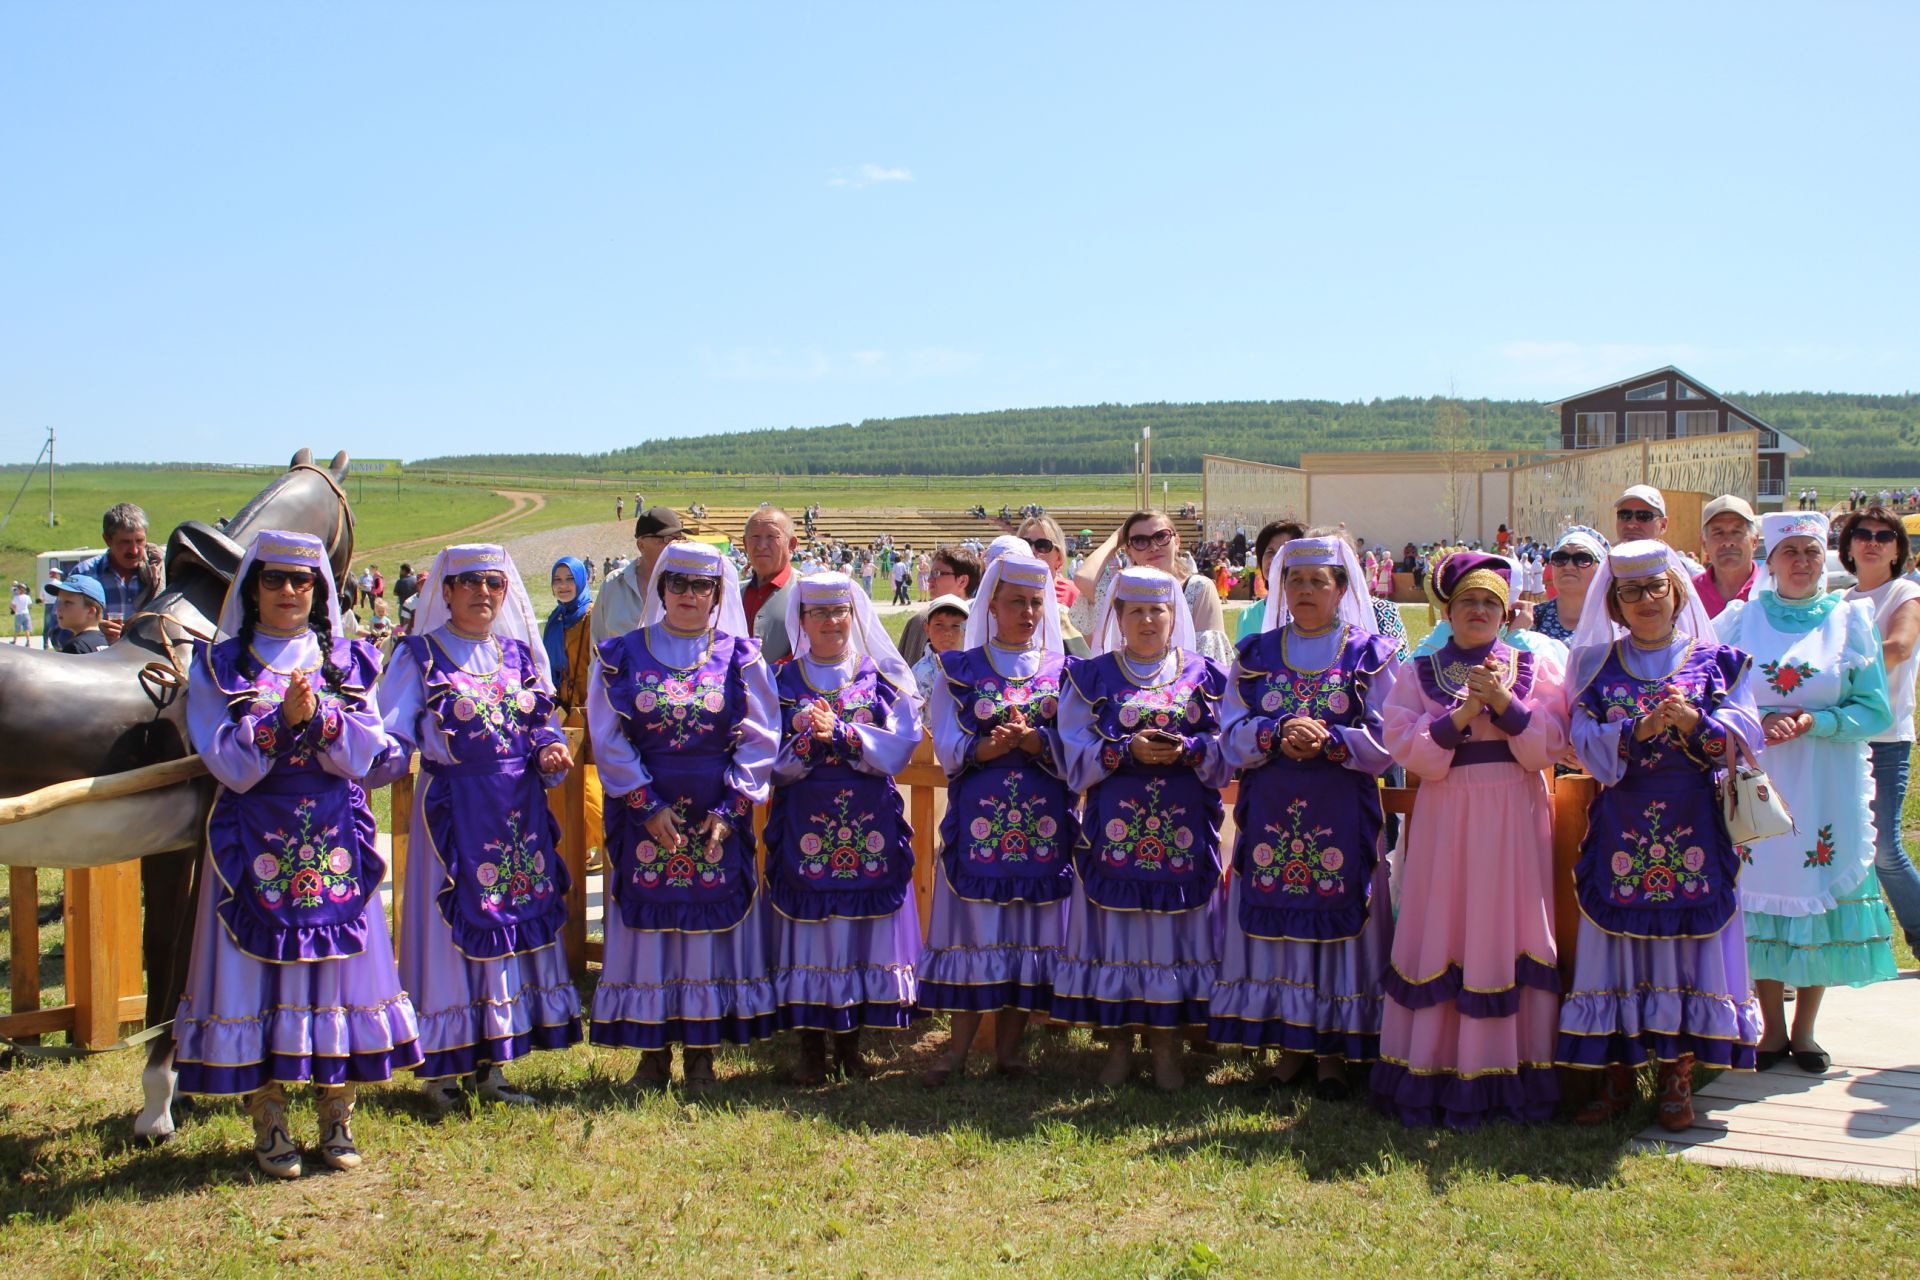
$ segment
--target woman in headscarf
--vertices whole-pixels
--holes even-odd
[[[1609,539],[1587,526],[1573,525],[1564,531],[1547,556],[1547,565],[1552,574],[1556,597],[1534,606],[1532,629],[1565,644],[1570,644],[1581,624],[1587,591],[1601,564],[1608,559]]]
[[[273,1178],[298,1178],[304,1164],[287,1128],[285,1084],[311,1081],[319,1092],[319,1155],[331,1168],[350,1169],[362,1163],[349,1127],[357,1084],[381,1081],[420,1062],[414,1011],[397,973],[379,887],[385,871],[361,779],[391,750],[374,692],[379,660],[368,644],[336,639],[338,599],[324,545],[308,534],[262,530],[247,548],[221,610],[218,630],[231,638],[196,647],[186,703],[191,740],[217,782],[188,977],[176,1017],[178,1088],[186,1094],[242,1095],[255,1132],[254,1159]]]
[[[922,737],[915,682],[863,593],[842,573],[821,573],[800,578],[788,601],[788,632],[795,642],[794,657],[778,669],[780,745],[773,772],[774,789],[765,833],[768,891],[774,914],[772,975],[780,1027],[799,1031],[802,1058],[796,1082],[815,1085],[826,1078],[829,1033],[836,1069],[853,1078],[872,1075],[861,1048],[862,1029],[907,1027],[916,999],[915,963],[921,944],[916,904],[911,893],[914,856],[903,800],[892,778],[909,762]]]
[[[1693,1125],[1690,1074],[1695,1063],[1720,1069],[1752,1070],[1760,1013],[1752,997],[1737,885],[1741,864],[1720,815],[1715,774],[1737,758],[1758,756],[1763,736],[1747,678],[1751,663],[1743,652],[1720,643],[1678,557],[1663,543],[1643,539],[1614,546],[1599,573],[1570,659],[1571,738],[1580,763],[1604,788],[1592,806],[1575,878],[1581,913],[1571,991],[1561,1007],[1557,1060],[1563,1067],[1604,1070],[1599,1093],[1576,1117],[1583,1124],[1602,1124],[1629,1108],[1639,1067],[1655,1064],[1659,1121],[1674,1132]]]
[[[1158,1088],[1182,1088],[1179,1036],[1207,1025],[1209,996],[1217,973],[1220,793],[1232,772],[1219,743],[1219,706],[1227,688],[1224,669],[1194,649],[1193,625],[1180,584],[1159,569],[1135,567],[1116,575],[1094,644],[1102,656],[1071,664],[1059,719],[1070,789],[1086,791],[1067,944],[1056,970],[1053,1017],[1109,1033],[1109,1049],[1099,1082],[1112,1087],[1127,1080],[1136,1030],[1146,1030]]]
[[[580,1008],[561,936],[571,878],[559,855],[560,831],[543,794],[562,780],[574,761],[559,728],[546,651],[536,643],[534,611],[511,558],[496,544],[469,544],[441,550],[422,584],[416,633],[400,640],[380,687],[385,727],[396,745],[399,769],[418,748],[422,778],[415,792],[403,909],[400,975],[415,1004],[424,1059],[415,1071],[431,1104],[443,1110],[459,1101],[461,1079],[471,1077],[482,1098],[519,1105],[533,1100],[508,1084],[502,1066],[537,1050],[565,1050],[581,1039]]]
[[[1416,658],[1396,681],[1384,715],[1388,750],[1422,783],[1407,834],[1399,915],[1387,974],[1380,1054],[1370,1080],[1374,1105],[1408,1125],[1471,1128],[1489,1121],[1529,1122],[1549,1118],[1558,1095],[1552,1062],[1560,991],[1552,916],[1551,803],[1541,773],[1566,751],[1567,735],[1562,666],[1551,654],[1523,652],[1500,639],[1510,608],[1512,570],[1504,557],[1458,551],[1437,563],[1427,586],[1434,604],[1451,624],[1451,638],[1438,651]]]
[[[1064,755],[1055,724],[1065,665],[1052,572],[1045,561],[1011,552],[989,563],[971,614],[964,650],[942,654],[929,708],[935,755],[949,778],[948,809],[941,827],[941,860],[926,943],[917,968],[920,1008],[952,1015],[948,1051],[923,1076],[927,1083],[938,1086],[962,1070],[984,1013],[995,1013],[995,1065],[1004,1075],[1021,1073],[1020,1037],[1031,1013],[1050,1010],[1054,969],[1065,937],[1066,901],[1072,889],[1071,853],[1079,841],[1074,796],[1064,782]]]
[[[603,971],[593,1001],[590,1035],[595,1044],[640,1049],[633,1084],[660,1089],[670,1084],[672,1045],[682,1045],[683,1079],[690,1090],[714,1086],[713,1050],[724,1044],[745,1045],[774,1034],[774,1002],[753,846],[752,807],[767,798],[776,734],[777,704],[772,675],[746,625],[737,570],[712,544],[683,541],[665,545],[651,566],[640,627],[599,645],[589,684],[587,721],[608,804],[604,818],[609,867]]]
[[[1828,519],[1817,512],[1780,512],[1761,516],[1766,563],[1748,602],[1732,601],[1715,621],[1720,639],[1749,653],[1759,675],[1753,694],[1763,716],[1766,773],[1794,818],[1795,830],[1742,848],[1741,904],[1745,912],[1748,956],[1764,1020],[1757,1065],[1765,1071],[1786,1056],[1810,1074],[1825,1072],[1832,1060],[1815,1038],[1815,1024],[1827,985],[1861,986],[1895,977],[1890,918],[1875,869],[1874,786],[1868,742],[1892,725],[1892,711],[1873,605],[1825,591]],[[1784,997],[1787,984],[1796,989],[1792,1025],[1786,1022]]]
[[[556,699],[563,721],[585,705],[589,670],[593,656],[591,629],[593,597],[587,565],[577,557],[565,556],[554,562],[551,575],[551,589],[557,601],[542,630],[542,644],[552,676]]]
[[[1314,1064],[1316,1097],[1338,1101],[1348,1096],[1345,1065],[1377,1057],[1381,1009],[1380,981],[1391,945],[1392,917],[1380,841],[1384,818],[1377,780],[1393,762],[1381,741],[1382,713],[1395,680],[1394,641],[1376,633],[1361,564],[1343,539],[1290,540],[1281,550],[1271,592],[1287,596],[1289,621],[1242,643],[1228,685],[1221,740],[1227,762],[1240,771],[1235,847],[1219,975],[1211,992],[1209,1038],[1217,1043],[1283,1051],[1270,1085],[1294,1085]]]

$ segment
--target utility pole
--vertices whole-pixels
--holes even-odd
[[[55,528],[56,522],[54,495],[54,479],[55,461],[54,457],[55,429],[50,426],[47,428],[48,488],[48,528]]]
[[[1145,510],[1150,506],[1151,494],[1151,426],[1142,426],[1142,500],[1140,509]]]

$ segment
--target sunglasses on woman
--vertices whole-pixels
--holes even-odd
[[[1673,584],[1670,580],[1663,577],[1649,580],[1643,583],[1624,583],[1616,586],[1617,599],[1624,604],[1637,603],[1644,599],[1664,599],[1671,593]]]
[[[1057,549],[1057,544],[1048,539],[1041,538],[1029,540],[1029,544],[1033,552],[1037,554],[1049,554]]]
[[[1128,545],[1132,550],[1141,551],[1167,547],[1173,539],[1175,533],[1168,528],[1149,534],[1135,534],[1128,536]]]
[[[1586,552],[1573,552],[1561,551],[1550,554],[1547,562],[1554,567],[1573,567],[1588,568],[1597,564],[1597,558]]]
[[[264,569],[260,574],[259,581],[266,589],[276,591],[290,587],[297,593],[307,593],[313,589],[317,575],[310,571],[298,570]]]
[[[507,587],[507,580],[504,574],[468,571],[453,575],[451,580],[456,584],[469,590],[484,591],[490,594],[503,594]]]
[[[1851,539],[1858,542],[1871,542],[1887,545],[1897,544],[1899,534],[1889,529],[1870,529],[1863,527],[1857,527],[1851,531]]]
[[[694,576],[677,573],[669,573],[663,576],[664,589],[670,594],[680,595],[711,596],[717,591],[718,583],[715,579],[701,576]]]

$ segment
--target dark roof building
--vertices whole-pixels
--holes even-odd
[[[1748,410],[1722,396],[1675,366],[1670,365],[1570,397],[1547,406],[1560,411],[1562,447],[1569,450],[1605,447],[1645,440],[1664,440],[1750,429],[1758,431],[1756,491],[1759,510],[1779,510],[1784,506],[1789,482],[1789,460],[1807,455],[1807,449]]]

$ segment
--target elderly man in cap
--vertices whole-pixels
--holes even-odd
[[[1754,555],[1760,525],[1750,505],[1739,496],[1728,494],[1713,499],[1703,510],[1702,545],[1708,564],[1692,581],[1694,590],[1710,616],[1717,617],[1732,600],[1747,600],[1757,575],[1757,566]]]
[[[645,603],[644,597],[654,561],[665,547],[688,536],[676,511],[663,506],[655,506],[639,512],[634,524],[635,557],[620,569],[610,574],[596,593],[589,619],[591,639],[596,646],[613,637],[623,635],[639,626]]]

